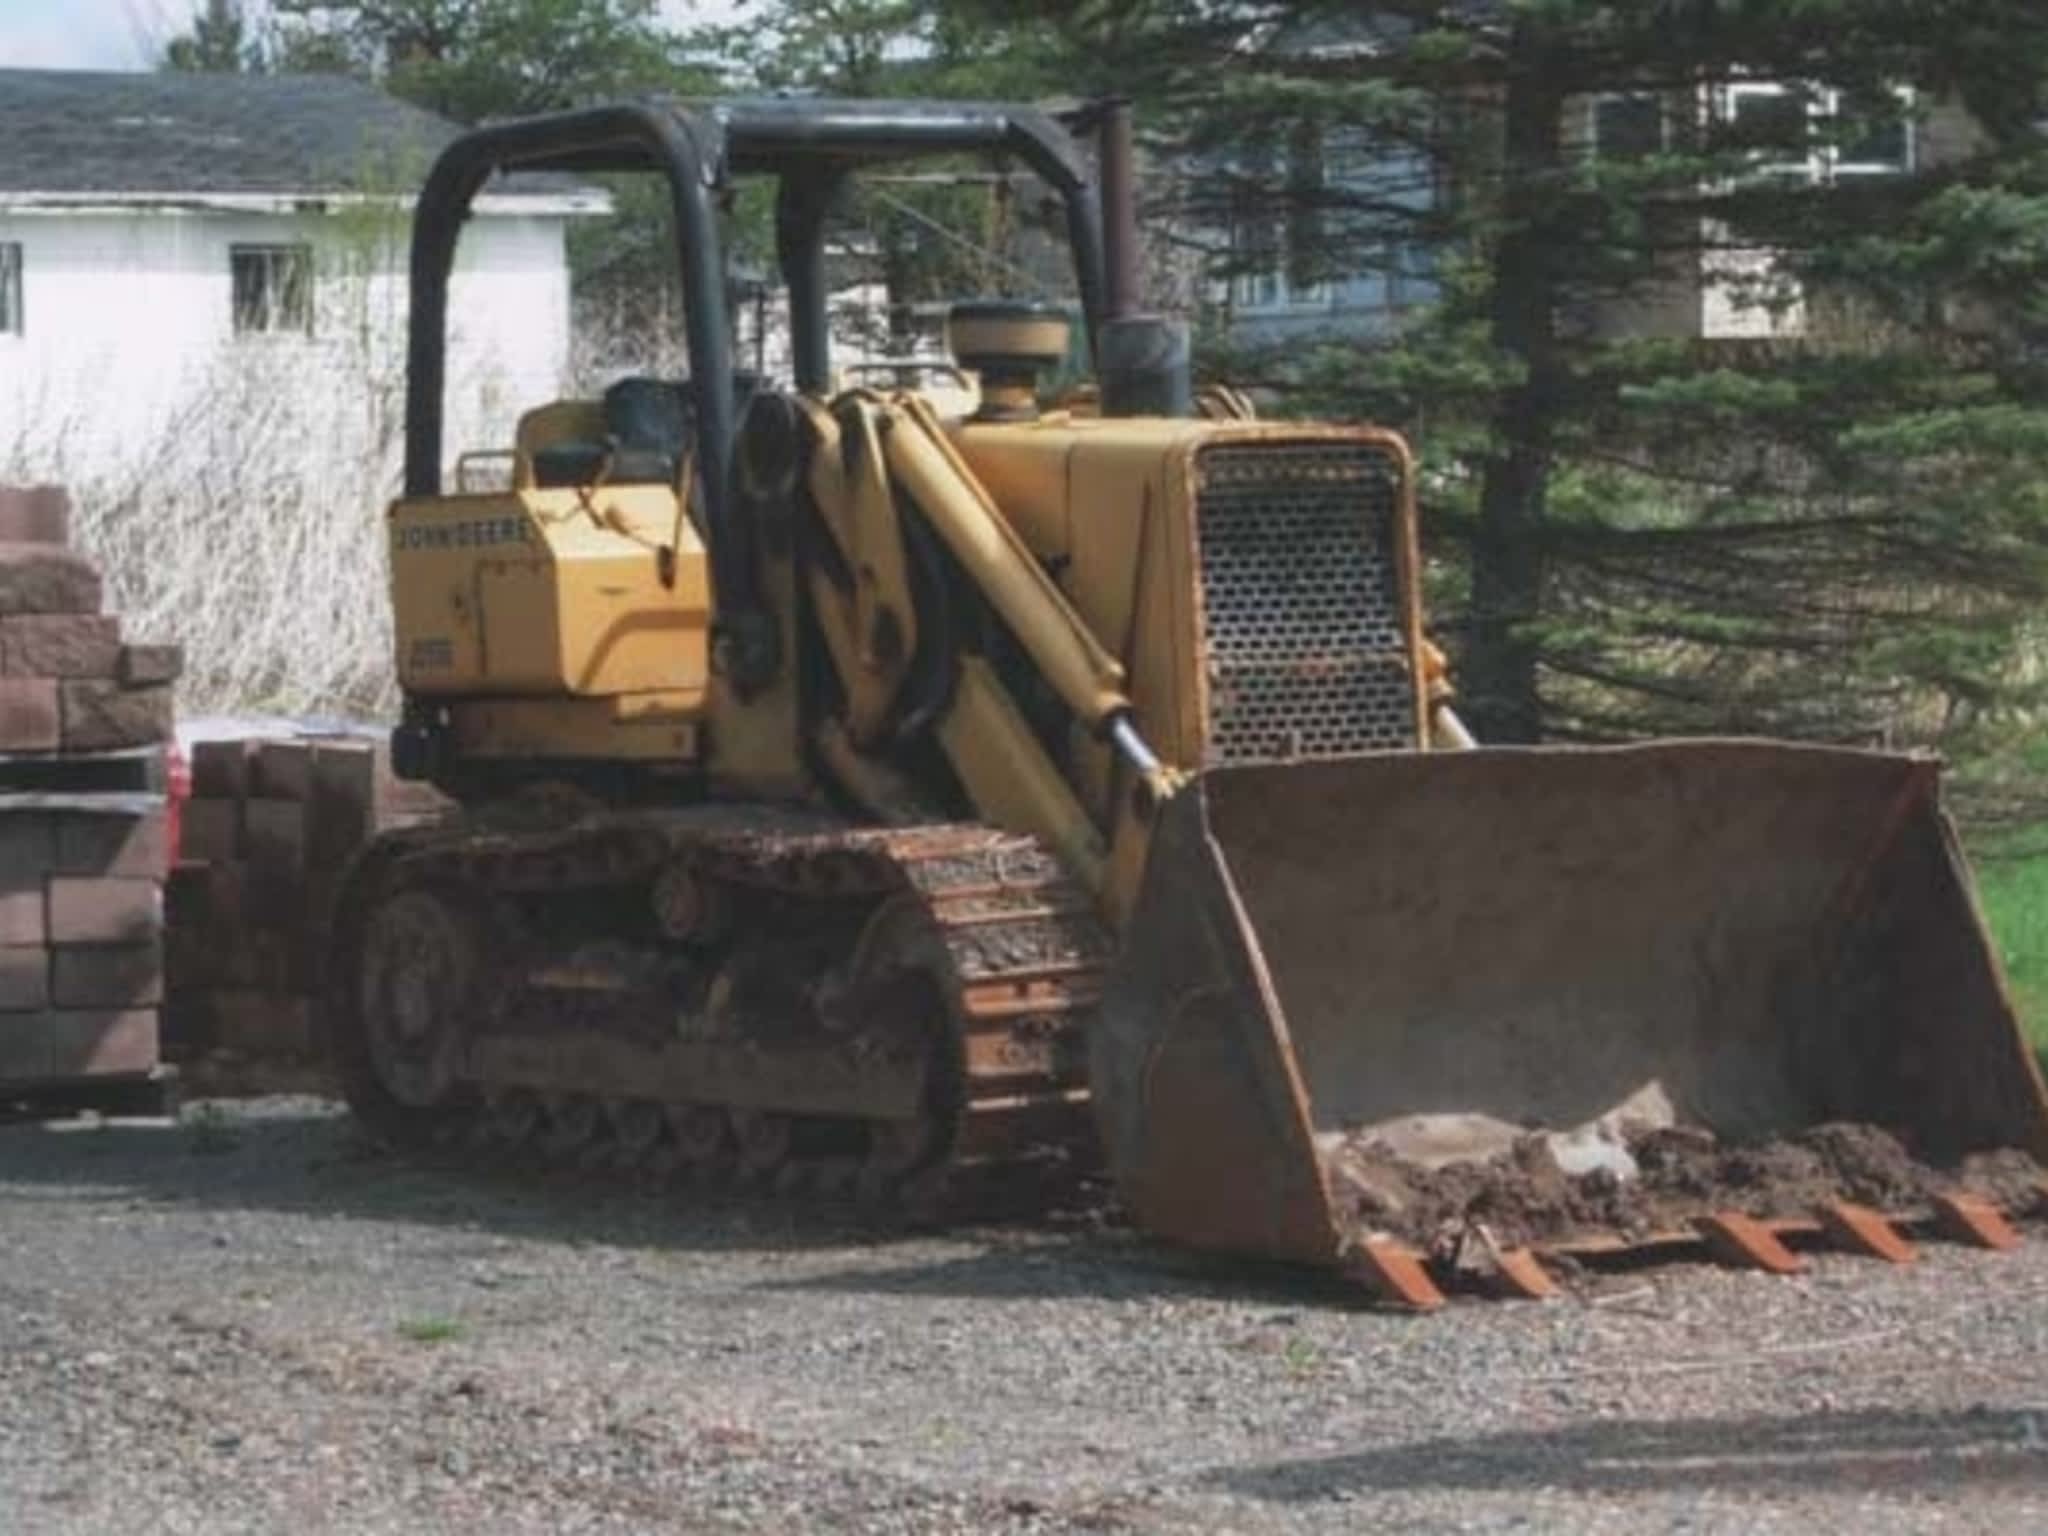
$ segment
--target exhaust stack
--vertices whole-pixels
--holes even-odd
[[[1114,97],[1101,103],[1099,119],[1099,168],[1106,265],[1105,313],[1101,329],[1098,370],[1100,376],[1102,411],[1105,416],[1187,416],[1193,412],[1189,335],[1186,323],[1141,311],[1141,261],[1136,212],[1134,143],[1130,102]]]

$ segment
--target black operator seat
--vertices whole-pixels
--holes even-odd
[[[607,387],[601,401],[605,440],[575,439],[548,444],[534,453],[534,480],[541,487],[589,486],[602,478],[610,483],[675,485],[696,438],[694,399],[689,384],[647,376],[628,376]]]

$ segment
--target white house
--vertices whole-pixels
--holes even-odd
[[[403,367],[410,199],[433,156],[458,129],[350,78],[0,70],[0,469],[87,481],[147,464],[203,425],[218,447],[221,428],[240,431],[245,448],[277,429],[380,459],[395,426]],[[486,193],[463,237],[451,299],[450,449],[507,442],[516,410],[558,394],[569,362],[569,283],[565,236],[571,218],[607,207],[601,191],[561,178],[523,177]]]
[[[112,599],[137,632],[185,644],[184,707],[378,710],[391,702],[383,507],[399,482],[411,203],[422,176],[457,127],[349,79],[0,70],[0,480],[65,482],[78,505],[77,537],[105,568]],[[573,219],[608,208],[603,192],[568,178],[514,177],[485,190],[462,237],[451,291],[447,451],[509,447],[518,411],[561,395],[570,366],[568,230]]]
[[[1235,167],[1250,180],[1301,187],[1326,199],[1320,218],[1342,225],[1354,250],[1378,244],[1364,270],[1294,278],[1288,221],[1267,205],[1200,235],[1214,245],[1227,278],[1208,285],[1215,320],[1231,339],[1261,348],[1323,338],[1379,341],[1396,334],[1409,315],[1440,297],[1431,250],[1402,244],[1403,226],[1457,193],[1415,152],[1340,128],[1267,148],[1264,161]],[[1668,89],[1592,93],[1572,99],[1563,125],[1565,154],[1587,160],[1634,160],[1671,150],[1738,141],[1751,147],[1752,177],[1789,186],[1906,175],[1958,160],[1974,147],[1978,132],[1958,103],[1895,92],[1901,110],[1875,111],[1838,90],[1758,78],[1737,78]],[[1827,329],[1774,250],[1746,246],[1722,223],[1704,219],[1650,263],[1631,292],[1577,305],[1570,322],[1594,334],[1740,342],[1811,335]],[[1254,30],[1247,42],[1331,66],[1404,45],[1413,25],[1397,12],[1365,6],[1348,13]],[[1474,17],[1500,6],[1472,5]]]

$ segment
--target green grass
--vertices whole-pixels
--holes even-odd
[[[1975,861],[1979,889],[1991,929],[1998,946],[2021,1018],[2045,1067],[2048,1071],[2048,852],[2023,856],[2002,856],[1994,851]]]
[[[460,1340],[465,1334],[464,1325],[456,1319],[437,1316],[403,1320],[398,1324],[398,1331],[401,1336],[414,1343],[435,1344]]]

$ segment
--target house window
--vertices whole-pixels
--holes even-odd
[[[1750,153],[1755,175],[1812,178],[1818,169],[1810,144],[1806,94],[1776,83],[1746,83],[1727,87],[1724,116],[1734,144]]]
[[[1387,303],[1391,310],[1407,310],[1434,302],[1438,292],[1436,253],[1430,246],[1417,242],[1399,242],[1391,248],[1387,279]]]
[[[1330,285],[1323,281],[1297,285],[1290,282],[1285,273],[1275,270],[1239,274],[1232,280],[1231,295],[1234,308],[1249,312],[1262,312],[1328,308],[1331,297]]]
[[[1844,93],[1832,104],[1836,122],[1835,146],[1831,154],[1836,175],[1901,175],[1913,172],[1916,147],[1912,121],[1908,113],[1913,101],[1910,92],[1901,91],[1892,101],[1873,102]]]
[[[1816,181],[1845,176],[1902,175],[1914,170],[1916,144],[1910,114],[1912,91],[1901,88],[1889,102],[1875,103],[1833,90],[1806,90],[1768,82],[1747,82],[1727,86],[1722,94],[1721,116],[1733,142],[1751,153],[1755,174]]]
[[[312,259],[309,245],[235,245],[230,250],[234,328],[237,334],[312,333]]]
[[[0,243],[0,335],[22,335],[24,330],[22,285],[23,249],[21,243]]]
[[[1598,158],[1617,161],[1638,160],[1660,152],[1665,148],[1663,103],[1658,96],[1644,93],[1602,95],[1594,100],[1591,118],[1592,152]]]

